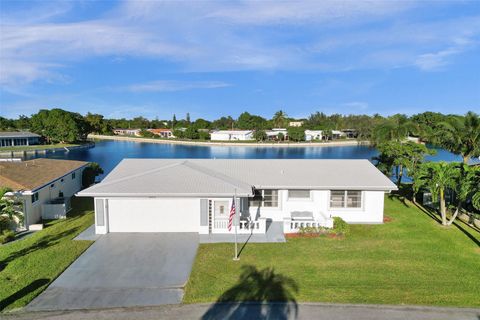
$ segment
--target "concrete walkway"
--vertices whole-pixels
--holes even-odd
[[[101,237],[70,266],[42,293],[27,306],[26,310],[36,311],[43,310],[60,310],[161,305],[180,303],[183,297],[183,288],[189,277],[198,246],[198,233],[110,233]]]
[[[148,320],[167,319],[209,319],[213,320],[222,319],[286,319],[355,320],[448,320],[452,319],[459,320],[480,320],[480,309],[462,308],[444,308],[409,306],[356,305],[309,303],[303,303],[296,306],[283,304],[217,304],[172,305],[166,306],[99,310],[59,312],[24,312],[1,315],[6,319],[16,319],[20,320],[29,319],[73,320],[96,319],[111,320],[136,319]],[[286,311],[290,308],[290,312]]]

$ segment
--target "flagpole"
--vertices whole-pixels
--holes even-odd
[[[238,261],[239,259],[238,254],[237,235],[237,226],[238,222],[237,215],[237,200],[236,187],[235,189],[234,198],[235,214],[234,218],[235,228],[235,232],[234,236],[235,240],[235,255],[233,259],[234,261]]]

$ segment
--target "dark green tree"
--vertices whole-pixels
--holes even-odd
[[[87,121],[80,114],[67,111],[60,109],[52,109],[50,110],[40,110],[38,113],[33,115],[31,119],[31,130],[34,132],[43,136],[51,143],[57,142],[64,143],[85,140],[88,133],[90,133],[91,129]]]
[[[289,138],[292,141],[304,141],[305,139],[305,132],[303,128],[299,127],[289,127],[287,130]]]

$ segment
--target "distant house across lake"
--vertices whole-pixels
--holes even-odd
[[[0,132],[0,147],[24,146],[34,145],[39,144],[40,140],[40,135],[34,133],[28,132]]]
[[[146,129],[150,132],[163,138],[175,138],[175,137],[172,130],[167,128],[160,128],[156,129]]]
[[[230,141],[241,140],[239,141],[253,140],[253,131],[251,130],[219,130],[217,131],[213,131],[211,134],[211,140],[216,141]]]
[[[140,136],[140,129],[128,129],[116,128],[118,129],[114,129],[113,131],[115,135],[119,135],[136,136]]]

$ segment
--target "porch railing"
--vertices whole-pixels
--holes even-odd
[[[333,219],[331,218],[327,218],[324,220],[303,220],[298,221],[293,219],[289,217],[290,218],[284,218],[284,233],[295,233],[299,232],[301,228],[309,227],[322,228],[333,228]]]
[[[244,220],[240,220],[236,230],[238,234],[266,234],[266,218],[260,218],[255,221]],[[213,223],[212,233],[235,233],[234,225],[230,231],[228,231],[228,219],[216,219]]]

